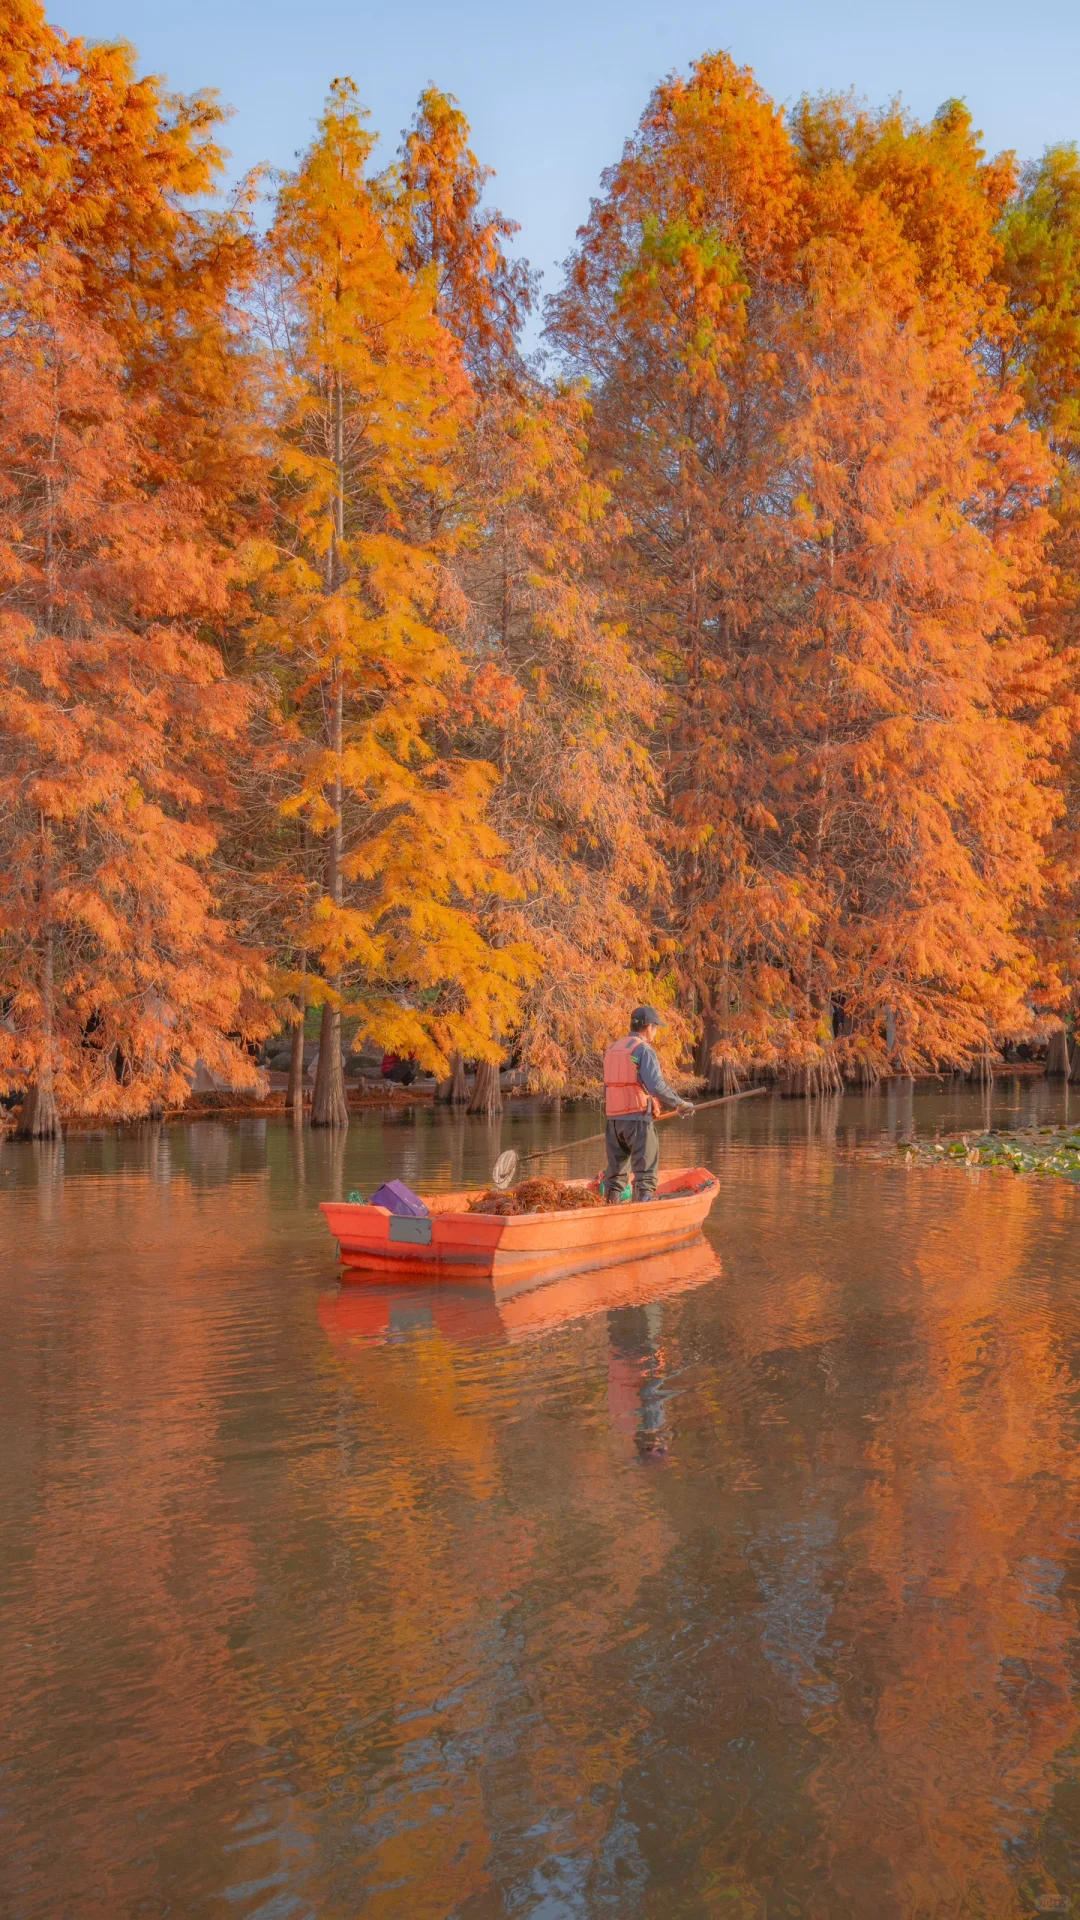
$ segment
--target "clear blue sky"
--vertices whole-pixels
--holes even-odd
[[[350,74],[391,151],[422,87],[430,81],[455,94],[471,122],[478,156],[498,171],[491,199],[522,225],[520,244],[551,290],[605,165],[617,157],[657,78],[720,46],[753,68],[774,99],[790,102],[803,92],[852,87],[876,106],[899,94],[914,113],[926,118],[949,96],[965,97],[992,152],[1008,146],[1028,158],[1054,141],[1080,139],[1080,0],[1045,0],[1029,9],[999,0],[816,0],[758,0],[752,7],[723,0],[542,0],[528,8],[509,0],[420,0],[396,6],[384,0],[52,0],[49,16],[72,33],[132,41],[143,70],[162,72],[179,91],[211,86],[236,110],[227,135],[237,171],[263,161],[286,167],[307,143],[332,77]]]

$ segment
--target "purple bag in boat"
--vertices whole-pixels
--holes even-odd
[[[379,1187],[372,1195],[368,1204],[385,1208],[392,1214],[413,1217],[427,1217],[429,1210],[421,1198],[400,1181],[392,1181]]]

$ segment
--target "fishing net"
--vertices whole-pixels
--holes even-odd
[[[505,1216],[589,1208],[604,1204],[603,1196],[593,1188],[574,1185],[548,1177],[535,1177],[523,1181],[513,1189],[502,1191],[493,1188],[471,1201],[468,1209],[472,1212]]]

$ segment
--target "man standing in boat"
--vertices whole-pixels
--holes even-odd
[[[650,1201],[655,1198],[659,1165],[659,1142],[654,1120],[662,1108],[693,1114],[693,1105],[680,1097],[666,1082],[653,1044],[663,1020],[655,1008],[647,1005],[637,1007],[631,1015],[629,1036],[610,1047],[604,1057],[607,1164],[603,1186],[608,1205],[616,1203],[623,1197],[628,1167],[633,1169],[633,1201]]]

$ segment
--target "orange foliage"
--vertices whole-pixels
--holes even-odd
[[[656,850],[659,786],[646,749],[658,692],[646,663],[635,658],[622,625],[610,618],[595,577],[606,539],[606,491],[591,481],[586,468],[589,409],[579,389],[549,393],[525,386],[489,397],[472,437],[470,482],[477,520],[484,504],[484,532],[464,548],[457,570],[467,605],[465,640],[473,662],[471,743],[499,765],[502,777],[491,804],[523,897],[501,909],[503,936],[525,941],[542,962],[525,995],[519,1031],[522,1056],[535,1085],[559,1089],[598,1077],[602,1054],[630,1006],[663,989],[650,974],[664,943],[652,913],[664,886]]]
[[[404,266],[411,275],[426,273],[434,280],[439,317],[465,349],[473,379],[481,381],[516,361],[518,332],[534,298],[533,278],[525,263],[508,261],[502,243],[518,230],[515,223],[483,206],[483,192],[492,170],[481,166],[468,146],[469,126],[454,98],[428,86],[421,96],[413,124],[405,137],[400,160],[383,183]]]
[[[1080,858],[1076,605],[1080,604],[1080,188],[1074,151],[1054,147],[1035,168],[985,157],[964,106],[950,101],[929,125],[829,96],[783,111],[724,53],[658,86],[592,211],[548,321],[567,379],[545,379],[519,348],[536,280],[507,250],[514,224],[484,204],[487,178],[453,97],[425,89],[395,165],[370,175],[371,139],[344,81],[260,244],[241,193],[211,211],[221,113],[208,94],[181,101],[135,71],[129,48],[87,45],[48,25],[36,0],[12,0],[0,25],[0,275],[8,329],[3,642],[9,667],[0,773],[14,796],[2,925],[7,1073],[16,1091],[54,1073],[64,1103],[131,1112],[176,1092],[193,1047],[221,1059],[264,954],[279,962],[277,992],[324,1004],[316,1118],[341,1124],[340,1014],[437,1071],[457,1052],[494,1061],[512,1041],[535,1086],[582,1084],[633,1000],[660,999],[724,1085],[745,1066],[797,1069],[807,1086],[972,1060],[1077,1000]],[[169,854],[94,866],[94,947],[63,932],[72,823],[113,816],[130,781],[158,817]],[[165,911],[144,920],[132,877],[142,860],[169,897],[189,889],[198,967],[180,967]],[[137,1019],[106,951],[144,951],[147,984]],[[154,735],[116,733],[132,683],[153,710]],[[86,799],[96,745],[108,739],[111,771]]]
[[[256,412],[231,299],[255,255],[241,214],[210,215],[191,204],[212,187],[220,159],[212,134],[222,115],[207,96],[178,102],[154,79],[136,79],[130,48],[75,41],[47,25],[35,0],[17,0],[0,27],[5,86],[0,97],[0,293],[4,309],[3,641],[5,672],[0,771],[8,795],[1,953],[7,1008],[3,1046],[7,1085],[30,1087],[20,1124],[39,1133],[56,1128],[54,1093],[69,1110],[134,1114],[185,1096],[195,1056],[242,1083],[254,1076],[234,1037],[266,1026],[246,1003],[258,978],[257,956],[240,947],[212,871],[219,825],[247,756],[247,692],[228,681],[210,637],[227,626],[234,570],[229,552],[247,516],[242,496],[255,471]]]
[[[141,449],[153,409],[126,393],[116,347],[82,315],[69,290],[66,260],[56,255],[8,280],[0,350],[0,835],[1,989],[9,1014],[0,1033],[0,1072],[9,1087],[24,1077],[36,1086],[23,1127],[55,1132],[55,1107],[129,1116],[184,1099],[197,1056],[241,1083],[255,1074],[226,1035],[250,1022],[242,1007],[258,979],[217,912],[206,874],[215,839],[210,807],[221,786],[223,760],[241,746],[246,705],[242,690],[224,683],[220,659],[196,636],[199,618],[220,608],[223,586],[190,489],[148,487]]]
[[[1000,1037],[1032,1026],[1031,991],[1057,992],[1029,937],[1044,892],[1059,797],[1056,760],[1071,728],[1060,662],[1026,618],[1042,568],[1050,469],[1012,381],[989,375],[979,350],[1005,326],[996,224],[1014,181],[1008,164],[984,165],[964,110],[952,104],[926,129],[893,111],[875,120],[836,100],[802,104],[786,128],[748,75],[718,56],[658,90],[585,233],[554,315],[555,340],[599,384],[592,458],[611,483],[628,532],[609,575],[631,614],[639,658],[664,665],[669,706],[659,747],[667,781],[681,976],[707,1017],[715,1053],[730,1063],[781,1061],[834,1075],[833,1005],[844,1006],[849,1071],[966,1062]]]
[[[1080,584],[1080,160],[1074,147],[1051,147],[1039,163],[1028,168],[999,228],[1002,250],[1001,276],[1007,289],[1008,313],[997,343],[1001,376],[1019,390],[1028,419],[1043,439],[1054,462],[1056,483],[1049,500],[1051,530],[1034,618],[1048,637],[1071,692],[1070,729],[1057,750],[1064,807],[1051,846],[1047,893],[1034,925],[1035,944],[1046,967],[1054,969],[1068,987],[1074,1014],[1080,1013],[1080,955],[1076,933],[1080,924]]]
[[[446,633],[446,561],[453,540],[441,527],[454,482],[453,454],[471,394],[454,340],[437,318],[429,274],[408,277],[396,255],[364,168],[371,148],[347,82],[337,82],[315,143],[298,173],[283,188],[270,245],[282,292],[277,332],[277,537],[261,568],[259,644],[286,668],[287,704],[297,743],[294,789],[284,807],[326,843],[325,875],[297,937],[323,968],[323,1034],[312,1116],[320,1124],[346,1124],[338,1023],[343,999],[384,1044],[441,1072],[454,1050],[497,1058],[500,1034],[513,1022],[530,956],[518,946],[493,946],[475,905],[517,891],[500,864],[501,842],[484,818],[495,772],[439,747],[461,661]]]
[[[182,475],[201,490],[203,503],[229,521],[256,472],[256,411],[233,300],[255,263],[254,241],[245,217],[246,188],[224,212],[199,203],[215,189],[224,156],[214,137],[225,115],[209,92],[186,98],[170,95],[158,76],[136,77],[131,47],[73,39],[46,23],[37,0],[14,0],[0,25],[0,65],[7,85],[0,91],[0,271],[31,257],[43,246],[62,243],[78,272],[72,295],[117,343],[132,390],[159,400],[143,449],[148,473],[160,481]]]
[[[543,385],[519,356],[517,334],[532,292],[528,273],[501,248],[513,225],[480,205],[486,174],[468,148],[468,125],[452,101],[428,89],[407,140],[398,176],[405,187],[406,257],[413,270],[435,275],[441,311],[465,350],[476,397],[455,452],[453,577],[459,594],[458,631],[470,678],[455,708],[463,750],[497,765],[501,777],[490,807],[521,895],[493,916],[499,939],[531,948],[541,962],[525,992],[517,1027],[517,1047],[534,1085],[559,1089],[598,1077],[601,1056],[630,1005],[664,989],[649,974],[661,945],[651,913],[663,881],[654,843],[657,784],[646,749],[657,693],[647,663],[635,659],[621,623],[611,618],[598,578],[608,531],[609,492],[587,472],[591,411],[581,388]]]

